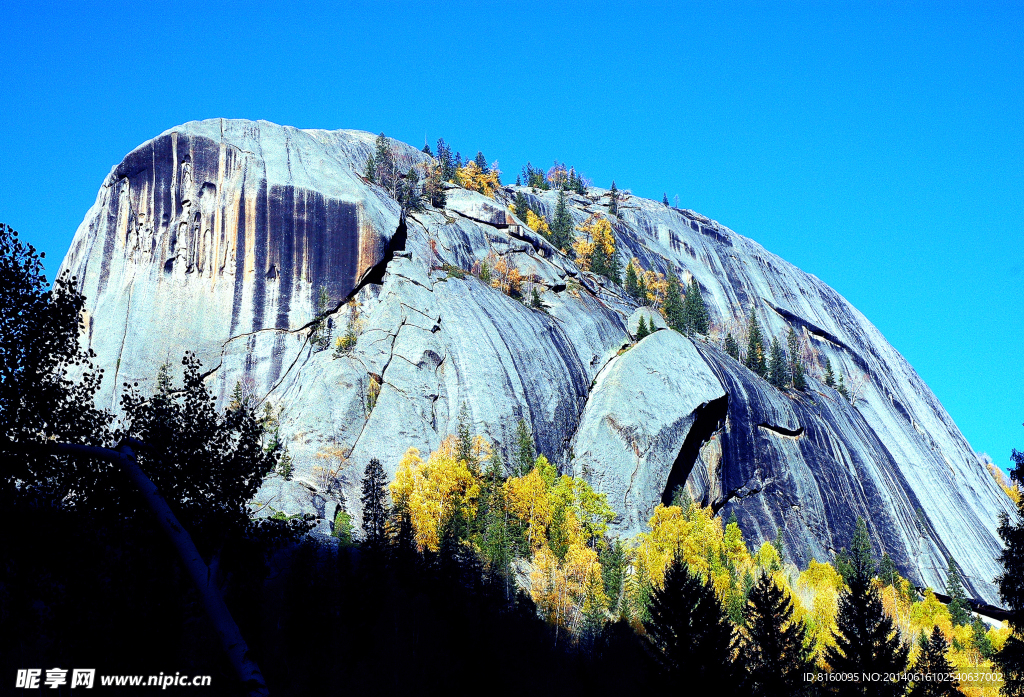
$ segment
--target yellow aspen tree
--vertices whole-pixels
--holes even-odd
[[[923,594],[923,600],[913,603],[910,613],[910,622],[911,630],[915,636],[924,631],[932,632],[937,627],[949,641],[952,637],[952,623],[950,614],[945,604],[941,603],[935,596],[934,592],[930,589],[926,589]]]
[[[532,550],[537,550],[546,545],[546,533],[552,517],[552,509],[548,491],[548,485],[544,480],[538,467],[534,467],[530,472],[523,476],[510,478],[504,483],[504,490],[510,513],[527,526],[527,539]]]
[[[841,575],[828,563],[818,563],[813,557],[806,570],[799,575],[795,596],[800,602],[800,618],[806,622],[815,659],[820,659],[827,648],[835,646],[834,632],[837,627],[836,621],[840,591],[845,585]]]
[[[528,210],[526,222],[528,227],[535,232],[542,234],[547,237],[550,237],[551,233],[550,227],[545,218],[539,216],[532,210]]]
[[[500,185],[497,172],[483,172],[475,161],[471,161],[457,170],[457,180],[464,188],[476,191],[490,198],[494,198],[494,192]]]

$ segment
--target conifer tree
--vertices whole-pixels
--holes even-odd
[[[835,387],[835,383],[834,374],[831,364],[830,359],[826,357],[825,376],[824,382],[826,386],[831,387]]]
[[[387,497],[387,479],[381,462],[376,458],[372,458],[367,466],[363,477],[361,502],[363,507],[363,517],[362,526],[365,533],[365,541],[368,548],[373,550],[382,549],[386,541],[386,531],[388,514]]]
[[[648,638],[658,652],[662,666],[670,679],[683,681],[697,693],[714,688],[728,693],[731,685],[731,647],[733,639],[733,628],[724,609],[717,599],[713,587],[691,572],[686,562],[678,555],[666,570],[663,588],[653,588],[649,605],[649,618],[644,621]]]
[[[834,673],[868,673],[891,674],[905,671],[909,652],[892,621],[885,613],[878,590],[872,584],[875,567],[866,525],[862,519],[858,519],[856,530],[852,541],[846,580],[848,586],[840,595],[835,636],[836,645],[827,649],[824,658]],[[901,682],[873,681],[869,682],[844,683],[837,686],[837,695],[878,695],[886,697],[904,694],[906,685]]]
[[[638,302],[643,306],[647,306],[651,305],[651,301],[648,296],[646,280],[642,273],[638,273],[637,285],[638,295]]]
[[[730,332],[728,332],[725,339],[725,350],[728,355],[738,361],[740,358],[739,347],[737,341]]]
[[[456,430],[457,440],[458,445],[457,454],[458,460],[465,462],[469,470],[473,471],[477,468],[477,464],[472,452],[473,439],[470,424],[470,419],[466,403],[462,401],[460,408]]]
[[[787,385],[787,361],[777,336],[772,338],[768,371],[768,379],[771,384],[777,388],[782,389]]]
[[[373,181],[388,191],[392,197],[397,199],[398,172],[396,165],[394,152],[388,139],[382,131],[378,137],[375,144],[374,165],[375,177]]]
[[[947,605],[953,626],[961,626],[970,624],[972,618],[959,570],[954,559],[950,557],[948,564],[946,584],[946,590],[951,600]]]
[[[542,310],[543,306],[537,289],[538,288],[534,287],[531,293],[531,297],[530,308]]]
[[[517,187],[522,186],[521,181],[520,175],[517,174],[516,184],[515,184]]]
[[[528,426],[525,420],[520,418],[517,424],[516,447],[516,470],[519,476],[527,475],[533,467],[537,456],[533,439]]]
[[[770,574],[763,573],[750,591],[738,656],[743,674],[743,693],[758,697],[769,697],[806,694],[810,685],[805,682],[803,674],[813,668],[810,652],[804,645],[805,628],[802,622],[795,621],[793,604],[786,592],[777,585]]]
[[[709,312],[701,294],[699,283],[693,277],[688,287],[684,309],[685,320],[688,330],[704,335],[708,333],[710,321]]]
[[[669,201],[667,196],[667,192],[664,192],[663,195],[663,201],[662,201],[664,206],[669,207]]]
[[[367,159],[364,171],[364,178],[371,183],[376,183],[376,165],[374,156],[372,152]]]
[[[838,383],[835,388],[839,394],[841,394],[845,399],[849,400],[849,394],[845,384],[844,377],[842,374],[840,374]]]
[[[527,213],[529,210],[528,202],[525,196],[522,192],[516,192],[514,199],[513,207],[516,217],[523,221],[527,221]]]
[[[1024,497],[1017,506],[1017,512],[1012,516],[1002,515],[998,531],[1005,547],[998,558],[1003,571],[996,579],[1000,597],[1005,607],[1013,613],[1008,622],[1012,632],[995,656],[995,661],[1004,674],[1003,695],[1024,696]],[[1010,473],[1013,480],[1019,484],[1024,483],[1024,452],[1014,449],[1011,456],[1014,463]]]
[[[560,190],[553,220],[551,226],[552,237],[551,239],[552,243],[557,249],[562,250],[568,249],[572,245],[573,229],[573,222],[567,208],[564,190]]]
[[[787,337],[787,345],[789,357],[789,383],[794,389],[802,391],[806,388],[806,382],[800,352],[799,340],[794,328],[790,326]]]
[[[474,161],[480,169],[480,171],[486,174],[490,171],[485,157],[482,152],[478,151]]]
[[[899,573],[894,562],[888,553],[884,553],[878,571],[878,576],[884,587],[892,586],[896,586],[900,578]]]
[[[627,295],[635,299],[639,299],[639,292],[638,275],[631,259],[630,258],[625,271],[625,282],[624,287],[626,291]]]
[[[636,334],[636,342],[640,341],[651,333],[648,327],[645,315],[641,315]]]
[[[430,147],[428,143],[425,143],[423,147],[422,152],[428,155],[429,156],[433,156],[433,154]]]
[[[748,334],[749,336],[745,362],[745,366],[761,377],[767,377],[767,362],[766,349],[763,336],[756,314],[755,309],[751,308],[748,324]]]
[[[921,632],[920,641],[921,651],[913,668],[913,673],[924,676],[931,675],[931,679],[926,677],[914,685],[911,694],[915,697],[953,697],[961,694],[957,687],[959,683],[955,680],[935,679],[935,676],[945,676],[953,672],[946,656],[949,646],[942,633],[938,628],[934,628],[929,639],[928,632]]]
[[[683,300],[681,296],[679,279],[670,271],[668,278],[666,297],[662,310],[667,323],[670,328],[682,333],[686,332],[685,310]]]
[[[617,216],[618,212],[618,191],[615,183],[613,180],[610,191],[611,193],[611,198],[609,206],[609,214]]]

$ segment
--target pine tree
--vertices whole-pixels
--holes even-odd
[[[521,181],[520,175],[517,174],[516,184],[515,184],[517,187],[522,186]]]
[[[953,697],[961,694],[956,680],[936,680],[934,676],[945,675],[953,672],[946,656],[949,646],[940,629],[934,628],[929,639],[927,632],[922,632],[920,639],[921,650],[912,672],[923,676],[932,675],[931,679],[926,678],[914,685],[911,694],[915,697]]]
[[[478,151],[474,161],[483,173],[489,173],[489,170],[487,162],[482,152]]]
[[[959,571],[954,558],[949,558],[946,583],[946,590],[951,600],[947,606],[953,626],[963,626],[971,623],[971,614]]]
[[[1012,632],[994,658],[1005,676],[1004,695],[1024,696],[1024,626],[1024,498],[1022,498],[1013,517],[1002,515],[998,531],[1004,546],[998,558],[1003,570],[996,580],[1002,602],[1013,614],[1008,621]],[[1018,483],[1024,483],[1024,452],[1013,449],[1011,458],[1015,463],[1010,473],[1013,480]]]
[[[662,309],[666,322],[670,328],[685,334],[686,328],[684,305],[683,300],[681,296],[679,279],[670,271],[668,278],[666,297]]]
[[[525,420],[520,418],[517,424],[516,447],[516,469],[519,476],[526,475],[533,468],[537,455],[534,444],[535,443]]]
[[[372,152],[367,159],[364,171],[364,178],[371,183],[376,183],[376,165],[374,156]]]
[[[636,341],[637,343],[647,336],[651,333],[648,327],[645,315],[641,315],[636,334]]]
[[[666,571],[663,587],[653,589],[649,605],[649,619],[644,621],[648,638],[658,652],[663,667],[670,679],[684,681],[689,688],[697,693],[714,688],[719,692],[731,685],[730,673],[733,630],[726,613],[716,596],[713,587],[691,572],[686,562],[678,555]]]
[[[428,143],[425,142],[425,143],[423,147],[422,152],[428,155],[429,156],[433,156],[433,154],[430,147]]]
[[[737,341],[730,332],[728,332],[725,339],[725,350],[728,355],[738,361],[740,358],[739,347]]]
[[[687,291],[684,314],[688,329],[702,335],[706,335],[709,330],[710,319],[708,310],[701,293],[699,284],[696,279],[692,277]]]
[[[799,339],[792,325],[789,329],[787,337],[787,343],[789,358],[789,384],[796,390],[803,391],[806,387],[806,382],[800,352]]]
[[[564,189],[559,194],[553,221],[551,227],[552,237],[551,239],[553,246],[560,250],[568,249],[572,245],[573,229],[573,223],[572,218],[568,211],[565,196]]]
[[[529,210],[529,206],[525,196],[522,192],[516,192],[513,204],[514,213],[516,217],[523,221],[527,221],[527,213]]]
[[[844,376],[840,373],[838,383],[835,388],[838,393],[842,395],[845,399],[849,400],[849,394],[847,389],[845,385]]]
[[[742,635],[738,656],[743,672],[743,693],[758,697],[773,697],[805,694],[810,686],[804,681],[803,673],[813,669],[813,662],[808,649],[804,647],[805,628],[802,622],[795,621],[793,604],[786,592],[777,585],[770,574],[763,573],[750,591],[745,618],[745,629]]]
[[[767,368],[766,353],[763,335],[754,308],[752,308],[750,314],[748,324],[748,334],[749,336],[745,362],[745,366],[761,377],[767,377]]]
[[[386,531],[388,514],[387,497],[387,479],[381,462],[376,458],[371,458],[363,477],[361,502],[363,507],[363,519],[362,526],[365,533],[365,541],[368,548],[372,550],[381,550],[386,542]]]
[[[646,280],[643,274],[639,272],[637,281],[638,301],[641,306],[648,306],[652,303],[648,296]]]
[[[465,462],[469,470],[475,471],[478,466],[472,452],[473,448],[473,440],[470,425],[470,417],[465,401],[461,403],[457,424],[456,433],[458,446],[457,451],[457,456],[458,460]]]
[[[663,204],[665,207],[669,207],[669,201],[667,196],[667,192],[663,192]]]
[[[611,192],[611,198],[609,206],[609,214],[617,216],[618,212],[618,191],[615,183],[613,180],[611,187],[610,194]]]
[[[542,310],[543,306],[537,289],[538,288],[534,287],[531,293],[531,298],[530,307],[536,309]]]
[[[834,673],[900,673],[906,669],[909,652],[892,621],[885,613],[878,590],[872,584],[875,568],[866,526],[863,519],[858,519],[856,530],[852,541],[846,578],[848,587],[840,595],[835,636],[836,645],[827,649],[824,659]],[[900,682],[874,682],[841,683],[837,687],[837,695],[868,695],[895,696],[905,693],[905,685]]]
[[[777,337],[773,337],[772,339],[768,369],[768,379],[771,384],[777,388],[782,389],[786,386],[787,380],[787,363],[786,358]]]
[[[375,177],[374,181],[390,193],[393,198],[397,198],[398,174],[394,152],[388,139],[382,131],[376,140],[374,157]]]
[[[889,554],[884,552],[878,571],[878,576],[884,587],[895,586],[899,582],[900,576],[895,564]]]
[[[824,382],[826,386],[831,387],[835,387],[835,382],[833,370],[831,364],[830,359],[826,357],[825,376]]]
[[[639,292],[638,275],[631,259],[627,264],[625,272],[625,283],[624,287],[626,291],[627,295],[635,299],[639,299]]]

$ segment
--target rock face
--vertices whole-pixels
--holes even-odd
[[[300,130],[261,122],[209,120],[173,128],[135,150],[109,173],[61,268],[75,274],[88,300],[87,339],[108,375],[100,404],[116,410],[123,381],[152,382],[159,365],[194,350],[209,369],[208,379],[223,401],[237,385],[280,412],[281,434],[295,463],[295,480],[269,479],[256,499],[265,515],[275,510],[331,515],[339,502],[358,518],[358,485],[369,458],[378,456],[391,473],[409,446],[428,452],[453,430],[464,403],[477,431],[507,450],[519,418],[530,425],[539,449],[566,471],[586,475],[619,511],[613,530],[623,536],[642,530],[652,509],[679,485],[725,514],[735,513],[750,543],[784,534],[787,558],[800,566],[848,545],[858,516],[866,519],[876,550],[886,550],[913,581],[941,588],[949,555],[957,559],[975,596],[994,603],[998,514],[1012,508],[928,387],[864,316],[826,285],[709,218],[623,193],[613,227],[621,258],[636,258],[643,268],[698,281],[712,317],[712,335],[698,341],[663,328],[629,349],[641,312],[617,285],[581,269],[510,213],[507,203],[519,191],[551,219],[557,194],[507,186],[492,199],[455,187],[448,191],[448,205],[403,216],[392,197],[360,176],[375,137],[363,132]],[[753,308],[769,335],[797,329],[810,374],[806,393],[776,390],[719,349],[726,330],[744,340],[743,319]],[[538,290],[544,309],[532,309],[464,272],[500,260],[525,275],[524,291]],[[319,350],[310,340],[312,319],[324,307],[334,338],[350,330],[358,339],[349,351]],[[608,191],[591,188],[586,196],[566,196],[575,223],[607,210]],[[826,359],[854,387],[852,403],[819,381]],[[406,169],[426,156],[396,141],[399,164]]]

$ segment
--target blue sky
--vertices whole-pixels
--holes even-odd
[[[465,154],[481,150],[512,176],[528,160],[548,167],[555,158],[574,165],[601,186],[617,185],[647,197],[669,196],[749,237],[833,286],[871,319],[931,386],[973,446],[1006,467],[1012,448],[1024,449],[1024,311],[1024,5],[878,2],[782,3],[429,3],[289,3],[287,9],[259,3],[77,3],[67,6],[9,0],[0,6],[0,217],[47,253],[52,274],[109,169],[136,145],[181,122],[208,117],[260,118],[300,127],[367,129],[417,144],[442,136]]]

